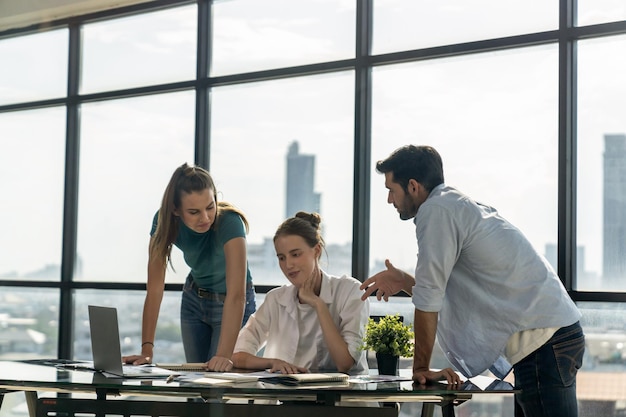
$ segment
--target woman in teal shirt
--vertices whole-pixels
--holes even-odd
[[[153,222],[149,250],[147,292],[143,310],[141,355],[124,356],[124,362],[138,364],[152,362],[157,321],[164,289],[166,265],[171,263],[171,245],[177,246],[183,253],[185,261],[191,269],[184,286],[181,305],[181,332],[187,362],[206,362],[207,370],[226,371],[232,368],[231,357],[239,330],[256,308],[255,295],[246,255],[246,233],[249,226],[244,214],[229,203],[216,201],[217,190],[210,175],[205,169],[184,164],[176,169],[164,193],[160,210],[156,213]]]

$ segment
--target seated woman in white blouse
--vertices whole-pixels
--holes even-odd
[[[284,221],[277,230],[273,239],[280,267],[290,284],[269,291],[262,304],[240,331],[232,359],[235,368],[248,369],[262,369],[289,374],[294,373],[335,371],[353,374],[368,373],[368,368],[364,350],[360,348],[369,314],[369,303],[361,301],[360,281],[348,276],[337,277],[329,275],[320,268],[319,261],[325,245],[320,232],[321,217],[316,213],[298,212],[295,216]]]

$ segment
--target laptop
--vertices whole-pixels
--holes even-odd
[[[93,358],[93,368],[108,377],[125,378],[166,378],[175,372],[151,365],[140,365],[136,366],[123,364],[122,360],[119,330],[117,312],[116,308],[90,305],[88,307],[89,316],[90,334]]]

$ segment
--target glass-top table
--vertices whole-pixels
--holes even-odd
[[[164,378],[148,379],[109,378],[98,372],[68,368],[64,362],[52,359],[28,361],[0,361],[0,390],[6,392],[25,391],[31,417],[56,415],[61,410],[69,417],[85,413],[97,416],[130,415],[193,415],[198,413],[219,416],[255,415],[277,417],[281,415],[317,416],[325,412],[325,417],[338,416],[398,416],[394,403],[421,402],[425,404],[421,411],[423,416],[432,415],[435,404],[441,406],[444,416],[454,416],[454,406],[471,399],[473,395],[514,394],[512,386],[505,381],[492,380],[490,384],[479,384],[468,381],[459,386],[449,386],[443,383],[420,385],[409,380],[380,382],[373,382],[368,378],[353,376],[346,382],[289,386],[256,381],[250,382],[214,385],[200,382],[205,373],[181,373],[174,381],[168,381]],[[55,398],[37,396],[43,392],[58,393]],[[130,401],[122,399],[130,396],[142,399]],[[178,398],[182,400],[171,401],[164,398]],[[91,398],[84,398],[84,393],[91,394]]]

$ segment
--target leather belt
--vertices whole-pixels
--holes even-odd
[[[192,287],[200,298],[207,299],[214,301],[224,302],[226,295],[225,293],[217,293],[210,291],[206,289],[200,288],[193,282]],[[253,288],[253,283],[247,282],[246,286],[246,290]]]

